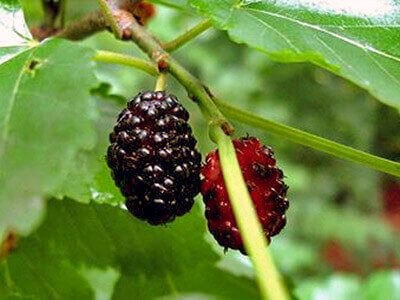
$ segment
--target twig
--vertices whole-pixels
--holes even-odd
[[[55,35],[55,37],[68,39],[73,40],[80,40],[88,37],[97,32],[107,29],[107,24],[105,19],[103,16],[102,11],[98,10],[86,16],[81,19],[74,22],[61,31]]]
[[[209,19],[207,19],[202,21],[195,26],[191,29],[170,42],[164,43],[162,45],[165,50],[169,52],[172,52],[180,48],[190,41],[198,36],[207,30],[211,27],[211,23]]]
[[[111,9],[111,8],[106,0],[97,0],[98,3],[108,26],[109,26],[116,37],[116,38],[121,39],[122,37],[122,29],[121,29],[115,16],[114,15],[115,8]]]

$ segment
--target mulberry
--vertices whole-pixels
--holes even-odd
[[[194,202],[193,198],[200,192],[200,181],[201,156],[195,147],[197,140],[193,137],[190,125],[187,123],[189,115],[183,106],[179,104],[177,98],[164,92],[142,92],[135,97],[120,114],[113,131],[110,135],[111,144],[108,149],[107,162],[112,171],[112,177],[126,199],[126,206],[133,215],[154,225],[173,221],[175,217],[189,212]]]
[[[266,239],[270,242],[270,238],[280,232],[286,224],[286,218],[285,213],[289,205],[286,194],[288,188],[283,181],[283,172],[277,167],[271,148],[261,145],[258,139],[251,137],[238,139],[233,141],[239,163],[251,197],[258,215],[259,220],[262,225]],[[228,248],[240,250],[244,254],[246,254],[241,236],[234,216],[225,185],[218,155],[218,151],[213,151],[206,157],[206,163],[201,172],[204,176],[201,186],[201,190],[206,208],[206,217],[208,221],[208,226],[210,231],[221,246]]]

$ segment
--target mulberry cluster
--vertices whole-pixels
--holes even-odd
[[[154,225],[173,221],[175,217],[189,212],[194,202],[193,198],[199,193],[200,183],[201,156],[195,147],[197,143],[187,122],[189,117],[188,112],[179,103],[176,97],[163,92],[142,92],[135,97],[120,114],[113,131],[110,135],[111,144],[108,149],[107,162],[112,171],[112,177],[126,199],[126,206],[133,215]]]
[[[286,194],[288,188],[283,181],[283,172],[277,167],[271,148],[261,145],[258,139],[251,137],[238,139],[233,141],[239,163],[250,194],[258,215],[259,220],[262,225],[266,239],[270,242],[270,238],[280,232],[286,224],[286,218],[285,213],[289,205]],[[240,250],[244,254],[246,254],[241,236],[234,216],[225,185],[218,155],[218,151],[213,151],[207,156],[205,165],[202,169],[203,179],[201,189],[206,207],[206,217],[208,221],[208,226],[210,231],[221,246],[228,248]]]

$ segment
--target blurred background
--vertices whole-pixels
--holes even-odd
[[[276,261],[283,273],[295,282],[301,281],[304,286],[332,274],[341,274],[351,282],[352,278],[365,278],[375,270],[400,269],[400,181],[394,177],[348,162],[327,155],[235,123],[238,136],[247,134],[254,135],[273,148],[279,165],[284,171],[289,189],[290,208],[288,212],[288,224],[279,236],[273,239],[272,246]],[[399,161],[400,157],[400,123],[397,111],[380,103],[356,86],[321,69],[307,64],[279,64],[270,60],[263,54],[245,46],[232,43],[224,32],[211,30],[176,52],[175,56],[196,75],[209,85],[215,94],[232,104],[271,119],[370,153]],[[128,99],[144,89],[152,89],[155,83],[154,79],[132,68],[98,63],[98,75],[104,84],[92,92],[101,101],[118,104],[107,113],[114,115]],[[199,21],[194,15],[157,5],[156,16],[147,25],[150,31],[163,41],[171,40]],[[214,147],[207,137],[207,127],[198,109],[187,97],[185,91],[170,77],[169,90],[176,94],[191,113],[191,122],[203,155]],[[145,57],[130,44],[116,41],[110,33],[100,33],[82,42],[91,47]],[[221,266],[237,273],[251,275],[252,271],[246,258],[230,250],[224,257]],[[27,20],[31,27],[40,25],[43,15],[39,0],[23,2]],[[72,0],[80,5],[68,5],[66,14],[70,21],[93,9],[96,1],[78,1]],[[211,236],[207,238],[219,253],[224,251],[213,242]],[[197,203],[203,205],[199,197]]]

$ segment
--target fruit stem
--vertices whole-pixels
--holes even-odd
[[[167,74],[165,73],[160,73],[160,74],[157,79],[155,90],[156,91],[164,91],[166,87],[167,81]]]
[[[329,154],[338,157],[399,177],[400,177],[400,163],[399,163],[370,154],[323,138],[300,130],[295,128],[266,119],[247,111],[240,109],[229,104],[214,97],[214,101],[224,114],[237,121],[277,136],[291,141]]]
[[[116,38],[121,39],[122,37],[122,31],[118,25],[117,20],[116,20],[112,11],[106,0],[97,0],[98,3],[106,21],[107,25],[110,27]]]
[[[210,28],[212,27],[211,22],[209,19],[205,19],[186,32],[179,36],[175,39],[169,42],[165,43],[162,44],[163,48],[168,52],[172,52],[180,48],[190,41],[198,36]]]
[[[147,73],[152,76],[157,76],[159,73],[157,67],[153,62],[138,58],[130,56],[112,52],[107,51],[103,51],[99,50],[101,51],[97,51],[96,56],[92,59],[99,61],[116,64],[124,65],[133,67],[141,70]]]
[[[265,237],[252,201],[245,183],[232,141],[219,127],[213,126],[210,129],[210,137],[217,143],[222,170],[225,183],[233,209],[234,214],[237,221],[246,250],[253,263],[257,276],[258,283],[264,299],[284,300],[289,298],[287,290],[270,254]]]

